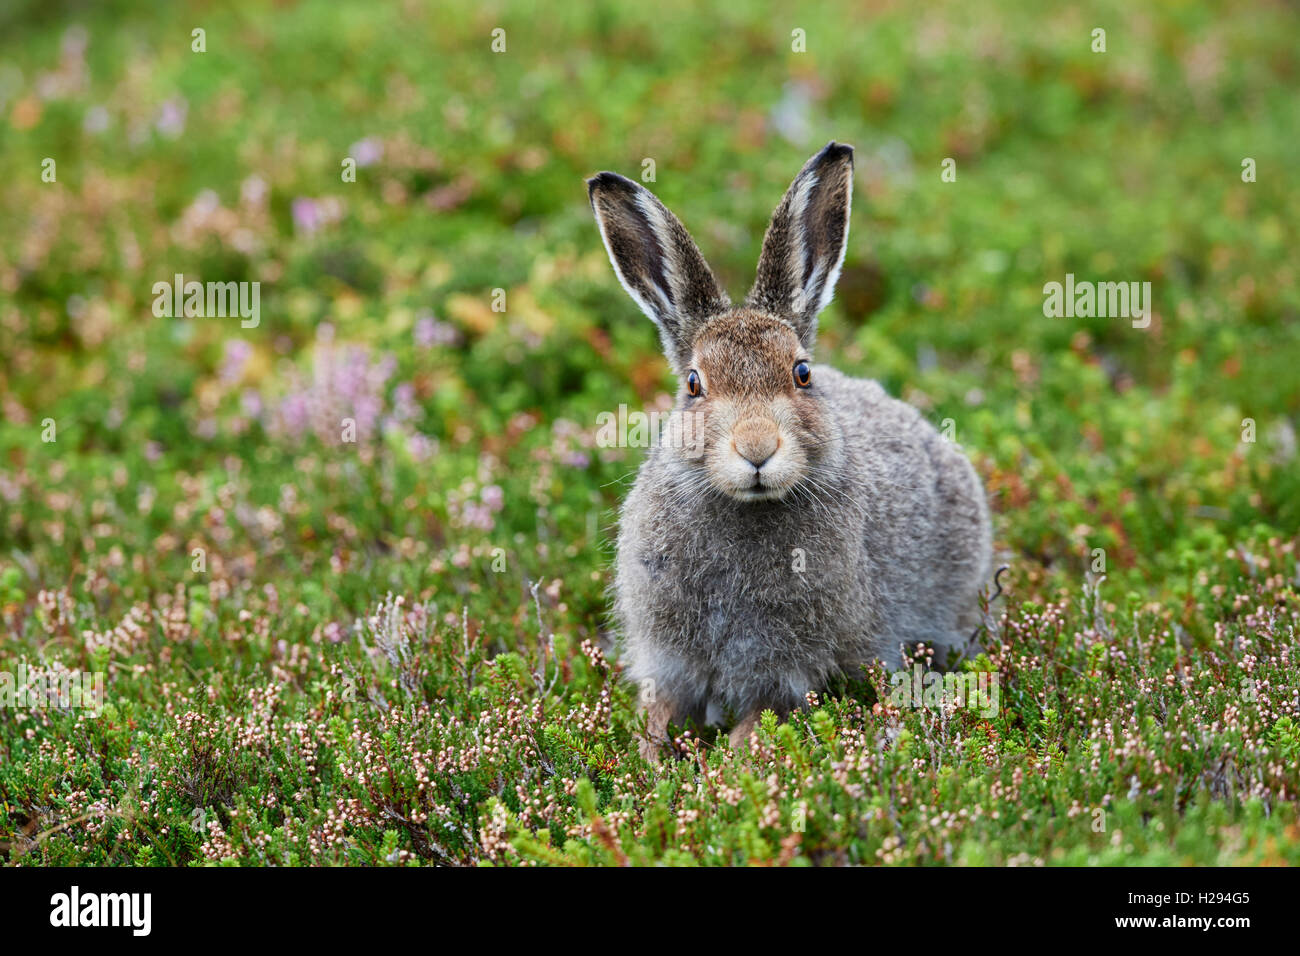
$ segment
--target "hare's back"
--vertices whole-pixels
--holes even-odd
[[[991,567],[991,539],[988,508],[982,484],[962,449],[939,433],[915,407],[889,396],[877,382],[849,377],[830,369],[818,369],[819,382],[826,385],[844,437],[845,453],[841,486],[860,505],[865,519],[863,545],[871,578],[878,589],[889,640],[936,640],[944,644],[966,627]]]

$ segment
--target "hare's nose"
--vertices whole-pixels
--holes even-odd
[[[778,449],[780,444],[779,433],[772,423],[760,421],[749,420],[740,423],[733,429],[732,444],[734,450],[757,469],[761,469]]]

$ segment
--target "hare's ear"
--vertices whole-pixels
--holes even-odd
[[[652,193],[635,182],[611,172],[602,172],[588,181],[589,197],[602,238],[617,277],[632,299],[659,328],[665,352],[678,374],[685,374],[691,360],[691,346],[696,332],[707,318],[730,308],[730,303],[686,229]]]
[[[764,238],[755,282],[745,304],[791,321],[803,344],[810,349],[815,337],[817,316],[832,298],[847,247],[853,176],[853,147],[831,142],[805,164],[776,210]]]

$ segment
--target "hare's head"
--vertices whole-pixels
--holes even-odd
[[[681,392],[663,443],[702,482],[739,501],[781,499],[804,483],[817,487],[819,464],[837,452],[838,436],[811,362],[818,314],[831,299],[846,249],[852,185],[852,147],[831,142],[803,167],[774,213],[763,243],[755,283],[742,305],[733,307],[685,228],[652,193],[631,180],[606,171],[588,181],[590,201],[615,273],[633,300],[658,326],[665,353],[679,378]]]

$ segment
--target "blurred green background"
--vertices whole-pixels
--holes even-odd
[[[91,557],[95,473],[119,462],[158,491],[143,527],[133,513],[116,540],[133,553],[167,529],[178,542],[202,531],[167,518],[178,470],[201,475],[230,458],[257,463],[249,507],[276,498],[297,444],[266,434],[267,406],[292,390],[293,369],[310,378],[319,329],[397,364],[372,398],[390,408],[401,383],[412,407],[403,428],[440,443],[423,473],[372,496],[360,475],[333,505],[361,524],[356,543],[428,532],[419,509],[402,508],[405,490],[435,509],[442,492],[500,459],[507,527],[526,533],[537,524],[526,459],[558,418],[591,431],[596,411],[647,402],[671,387],[651,328],[613,282],[586,205],[582,178],[605,167],[636,176],[653,160],[656,191],[686,222],[734,296],[749,285],[765,220],[802,160],[831,137],[857,146],[857,202],[841,292],[824,317],[820,357],[882,381],[938,421],[950,417],[996,494],[1001,542],[1023,562],[1075,566],[1086,546],[1108,547],[1112,563],[1159,584],[1172,543],[1259,522],[1294,531],[1300,491],[1291,462],[1300,389],[1295,245],[1297,141],[1295,6],[1126,5],[827,4],[793,13],[742,1],[709,11],[688,3],[544,5],[304,3],[19,4],[3,23],[1,308],[6,479],[25,493],[4,496],[4,536],[56,580]],[[1151,281],[1156,318],[1146,331],[1112,319],[1045,319],[1041,286],[1068,273],[1097,281]],[[178,273],[202,281],[261,281],[262,323],[255,331],[221,318],[154,318],[152,285]],[[614,502],[605,485],[636,458],[567,476],[592,494],[566,497],[569,510]],[[585,535],[586,524],[552,513],[560,539]],[[44,550],[43,524],[64,524],[64,546]],[[36,423],[52,416],[60,441],[42,447]],[[341,181],[344,158],[359,159],[355,184]],[[1243,418],[1257,422],[1257,443],[1241,442]],[[507,290],[505,314],[490,311],[494,288]],[[57,182],[41,181],[43,158],[57,161]],[[1092,52],[1094,27],[1106,29],[1106,53]],[[1257,182],[1241,181],[1244,157],[1256,161]],[[939,177],[947,157],[956,159],[956,182]],[[194,28],[205,30],[206,53],[192,51]],[[66,508],[49,507],[55,488],[72,497]],[[495,28],[505,30],[506,52],[491,51]],[[806,53],[792,52],[794,29],[805,31]],[[516,444],[509,422],[531,415]],[[328,503],[303,488],[308,509]]]

